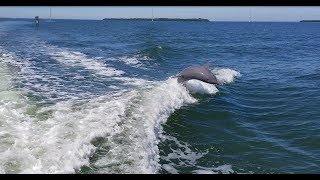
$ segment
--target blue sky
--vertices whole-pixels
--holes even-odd
[[[106,6],[96,6],[98,7],[90,6],[79,6],[63,7],[56,6],[52,7],[52,18],[61,19],[92,19],[115,18],[130,18],[134,17],[147,18],[152,18],[152,9],[155,18],[163,17],[172,18],[204,18],[217,21],[248,21],[250,16],[250,7],[251,9],[251,13],[252,21],[298,21],[302,19],[320,19],[320,6],[301,7],[293,6],[284,6],[266,7],[260,6],[256,7],[242,6],[228,6],[224,7],[220,6],[205,6],[201,7],[197,6],[193,7],[179,6],[141,6],[143,7],[135,6],[112,6],[114,7]],[[25,6],[19,7],[0,7],[0,17],[23,18],[33,18],[37,15],[41,18],[49,18],[50,7],[46,6],[29,7]]]

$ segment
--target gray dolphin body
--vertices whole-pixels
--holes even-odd
[[[208,68],[209,67],[201,66],[192,66],[183,70],[178,76],[178,81],[179,83],[187,81],[192,79],[196,79],[210,84],[219,84],[216,77],[215,76]]]

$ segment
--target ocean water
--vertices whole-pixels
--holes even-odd
[[[0,173],[136,173],[151,174],[155,173],[168,174],[246,173],[251,174],[272,173],[320,173],[320,23],[276,22],[165,22],[127,21],[77,20],[55,20],[51,22],[42,19],[38,28],[34,26],[32,19],[0,19]],[[194,80],[190,80],[185,85],[177,83],[176,77],[183,69],[195,64],[208,65],[222,85],[216,86]]]

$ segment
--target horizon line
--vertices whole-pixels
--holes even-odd
[[[53,20],[88,20],[103,21],[103,19],[141,19],[151,19],[149,18],[137,17],[133,18],[117,17],[113,17],[111,18],[93,19],[88,19],[70,18],[51,18],[52,21]],[[248,22],[250,21],[242,20],[215,20],[203,18],[172,18],[164,17],[160,17],[156,19],[162,18],[175,19],[205,19],[210,21],[208,22]],[[299,22],[303,20],[308,20],[306,19],[303,19],[299,20],[294,20],[290,21],[286,20],[281,20],[277,21],[271,20],[273,21],[265,20],[251,20],[251,24],[253,22]],[[35,18],[17,17],[0,17],[0,19],[29,19],[31,20]],[[46,18],[39,18],[45,20],[49,20],[50,18],[50,17]]]

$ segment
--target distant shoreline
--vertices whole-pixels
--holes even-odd
[[[197,18],[189,18],[185,19],[175,18],[152,18],[154,19],[150,18],[105,18],[102,20],[121,20],[138,21],[153,21],[151,20],[156,21],[196,21],[207,22],[211,22],[207,19]]]
[[[299,22],[320,22],[320,20],[302,20]]]
[[[295,21],[255,21],[249,22],[252,23],[290,23],[309,22],[320,22],[320,20],[299,20]],[[219,20],[213,20],[203,19],[201,20],[205,20],[203,22],[222,23],[249,23],[248,21],[243,21]],[[21,17],[0,17],[0,21],[13,20],[23,20],[34,21],[34,19],[33,17],[29,18]],[[129,19],[131,18],[105,18],[102,20],[146,20],[150,21],[153,19],[149,18],[135,18]],[[55,21],[65,20],[69,20],[88,21],[101,21],[101,19],[73,19],[57,18],[53,18],[51,19]],[[175,19],[178,21],[190,21],[192,20],[199,21],[202,19],[201,18],[195,19],[197,18],[191,19],[185,19],[171,18],[172,20]],[[40,21],[44,20],[48,20],[50,19],[46,17],[42,18],[40,16]],[[155,18],[154,21],[159,20],[165,21],[164,18]]]

